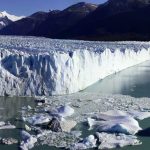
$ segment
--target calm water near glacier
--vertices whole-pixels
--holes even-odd
[[[125,70],[114,75],[107,77],[106,79],[102,80],[95,84],[87,88],[86,90],[82,91],[83,92],[96,92],[106,94],[119,94],[130,95],[134,97],[150,97],[150,62],[146,62],[144,63],[139,65]],[[21,122],[15,120],[15,118],[19,118],[20,114],[21,116],[20,109],[21,107],[29,105],[34,108],[35,104],[32,98],[18,98],[14,97],[12,98],[8,98],[0,97],[0,120],[5,121],[11,121],[11,123],[17,125],[18,127],[22,127],[22,126]],[[139,146],[129,147],[122,148],[121,150],[148,150],[150,146],[150,132],[149,135],[138,138],[143,142],[143,144]],[[6,129],[8,130],[0,130],[0,137],[9,137],[20,138],[20,129],[10,130]],[[18,149],[18,145],[8,146],[0,145],[0,150],[14,150]],[[140,124],[144,129],[150,127],[150,119],[146,119],[146,120],[140,122]],[[47,146],[39,146],[41,147],[36,147],[32,150],[57,150],[59,149],[49,147]]]
[[[107,94],[118,94],[129,95],[135,97],[150,97],[150,61],[148,61],[134,67],[129,68],[118,73],[114,75],[109,76],[103,80],[100,81],[91,86],[84,90],[86,92],[93,92]]]

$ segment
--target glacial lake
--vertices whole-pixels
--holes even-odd
[[[148,61],[134,67],[129,68],[114,75],[112,75],[100,81],[89,87],[83,91],[81,92],[89,92],[107,94],[118,94],[129,95],[135,97],[150,97],[150,61]],[[20,117],[21,114],[20,109],[21,107],[30,105],[31,107],[35,107],[35,104],[33,98],[24,98],[12,97],[14,98],[8,97],[0,97],[0,120],[5,121],[11,121],[11,123],[16,125],[22,128],[23,124],[19,121],[14,120]],[[144,143],[142,145],[138,146],[129,147],[121,148],[121,150],[147,150],[150,145],[150,128],[149,130],[149,134],[137,137]],[[18,129],[10,130],[6,129],[8,130],[0,130],[0,137],[9,137],[20,138],[20,130]],[[9,146],[5,145],[0,145],[0,150],[14,150],[18,149],[18,145],[13,145]],[[142,121],[141,120],[140,124],[143,129],[149,128],[150,126],[150,119],[146,119]],[[46,146],[39,146],[32,149],[35,150],[60,150],[58,149]]]
[[[116,94],[129,95],[133,97],[139,98],[140,97],[150,97],[150,61],[148,61],[141,64],[124,70],[113,75],[111,75],[87,88],[82,92],[90,92],[106,94]]]

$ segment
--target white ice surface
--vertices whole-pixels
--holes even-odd
[[[13,95],[24,96],[47,95],[54,95],[67,94],[77,92],[84,89],[89,86],[101,79],[105,78],[107,76],[132,66],[136,65],[145,61],[150,60],[150,42],[97,42],[62,40],[55,40],[43,38],[6,36],[1,36],[0,39],[0,95]]]
[[[77,124],[77,122],[72,120],[64,120],[60,122],[61,128],[63,132],[71,132],[71,131]]]
[[[141,143],[137,138],[136,136],[130,135],[121,134],[115,135],[117,134],[100,133],[97,132],[96,134],[99,140],[100,144],[98,149],[110,149],[122,147],[127,146],[131,145],[129,146],[136,145],[140,145]]]
[[[17,127],[13,125],[3,125],[5,126],[0,126],[0,129],[15,129]]]
[[[93,135],[90,135],[86,138],[82,140],[84,141],[77,143],[76,143],[69,149],[74,150],[81,150],[85,149],[94,148],[96,147],[96,141],[97,141]]]
[[[74,114],[74,109],[67,104],[65,105],[63,105],[58,107],[50,112],[51,115],[62,117],[64,118],[70,116]]]
[[[101,120],[109,120],[110,118],[113,119],[117,119],[119,117],[125,117],[127,116],[132,117],[139,120],[142,120],[150,117],[150,112],[138,111],[133,110],[127,111],[114,110],[110,110],[106,112],[102,112],[99,114],[95,115],[95,118]]]
[[[48,116],[41,114],[35,114],[37,115],[33,115],[32,117],[25,118],[25,122],[26,121],[33,125],[40,125],[46,123],[48,123],[50,120],[50,116]]]
[[[16,128],[16,126],[9,124],[11,123],[6,124],[4,121],[0,121],[0,130],[5,129],[12,129]]]
[[[88,118],[88,123],[90,127],[96,126],[98,131],[101,132],[119,133],[129,134],[133,135],[137,133],[142,128],[139,125],[138,121],[134,119],[136,118],[133,117],[139,118],[141,117],[142,119],[150,116],[147,116],[148,112],[146,113],[145,111],[146,116],[144,116],[144,112],[133,112],[132,115],[127,112],[121,111],[111,110],[113,111],[109,111],[96,115],[95,119]],[[142,118],[141,116],[142,113]]]
[[[37,138],[35,136],[31,135],[27,132],[25,131],[23,131],[21,132],[22,136],[22,141],[20,145],[20,147],[22,150],[26,150],[31,149],[33,148],[35,143],[37,142]]]

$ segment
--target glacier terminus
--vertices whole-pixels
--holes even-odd
[[[89,86],[98,81],[110,75],[132,66],[139,64],[145,61],[150,60],[150,42],[106,42],[67,40],[62,40],[42,38],[38,37],[0,36],[0,96],[23,96],[58,95],[74,93],[84,89]]]

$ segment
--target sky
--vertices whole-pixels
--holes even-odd
[[[73,4],[80,2],[87,2],[97,4],[103,3],[107,0],[0,0],[0,11],[7,11],[7,12],[15,15],[22,16],[22,15],[27,16],[33,14],[34,12],[41,11],[45,11],[57,9],[61,10]]]

